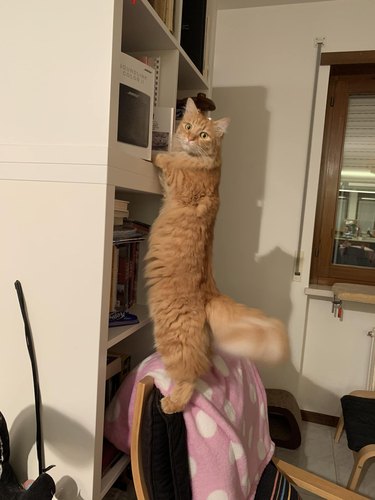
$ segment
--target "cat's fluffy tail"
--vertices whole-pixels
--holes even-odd
[[[260,311],[235,302],[231,298],[224,295],[218,295],[211,299],[206,306],[206,313],[208,322],[212,331],[215,343],[224,351],[238,356],[242,356],[250,359],[253,361],[276,362],[280,361],[286,358],[289,352],[289,347],[287,334],[283,325],[279,320],[267,317]]]

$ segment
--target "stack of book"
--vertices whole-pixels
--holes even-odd
[[[128,208],[129,202],[127,201],[122,200],[118,199],[115,199],[114,214],[114,225],[123,225],[125,218],[126,220],[129,216],[129,212]]]
[[[148,234],[150,229],[150,225],[139,221],[129,219],[125,221],[121,226],[115,228],[113,232],[113,244],[119,246],[123,244],[139,241],[145,240]]]
[[[116,227],[113,233],[112,266],[112,274],[110,304],[110,317],[109,326],[116,326],[129,324],[133,324],[138,321],[136,317],[129,313],[129,309],[136,303],[137,295],[137,279],[139,259],[139,248],[140,242],[145,240],[151,227],[147,224],[136,221],[126,220],[122,226]]]

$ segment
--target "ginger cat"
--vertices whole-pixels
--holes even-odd
[[[161,170],[161,180],[164,191],[163,205],[150,233],[145,272],[148,288],[148,302],[154,325],[155,346],[163,360],[166,370],[174,382],[172,393],[161,400],[164,413],[182,411],[192,396],[196,380],[211,368],[211,345],[213,341],[224,351],[256,361],[277,361],[283,358],[288,351],[287,335],[281,322],[265,316],[262,312],[245,306],[220,293],[215,284],[212,267],[212,254],[214,226],[219,205],[219,188],[221,164],[221,142],[230,120],[226,118],[215,121],[208,118],[197,109],[192,99],[188,99],[184,116],[175,133],[173,152],[157,154],[154,164]]]

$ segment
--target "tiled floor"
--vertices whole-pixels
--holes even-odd
[[[334,443],[334,438],[335,428],[307,422],[303,422],[302,431],[302,443],[299,449],[295,450],[289,450],[281,448],[277,448],[275,454],[280,458],[337,483],[341,485],[346,486],[353,464],[353,456],[351,450],[348,449],[345,432],[338,443]],[[363,477],[358,491],[372,499],[375,500],[375,461],[373,461],[363,473]],[[303,499],[316,499],[317,497],[311,494],[301,493]]]

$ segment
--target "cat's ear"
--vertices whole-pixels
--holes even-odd
[[[226,131],[228,127],[231,120],[229,119],[231,118],[223,118],[213,122],[213,123],[215,130],[219,136],[222,136]]]
[[[192,98],[189,97],[186,102],[185,112],[188,113],[196,113],[198,110]]]

